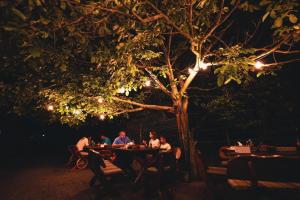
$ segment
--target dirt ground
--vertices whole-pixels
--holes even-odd
[[[139,185],[135,185],[129,180],[124,180],[118,181],[110,191],[105,192],[99,187],[89,187],[89,181],[92,176],[92,172],[88,169],[84,170],[72,170],[57,166],[42,166],[38,167],[31,167],[19,169],[1,169],[0,174],[1,177],[0,182],[0,199],[5,200],[73,200],[116,199],[120,200],[131,199],[137,200],[141,199],[145,199],[144,191],[144,187]],[[204,190],[204,184],[200,182],[187,183],[179,182],[178,183],[174,183],[172,189],[173,199],[198,199],[196,200],[206,199]],[[157,197],[153,197],[153,199],[157,199]]]

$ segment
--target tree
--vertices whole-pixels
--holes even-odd
[[[230,85],[247,84],[262,75],[271,74],[281,65],[300,60],[296,57],[288,60],[281,60],[280,54],[296,54],[300,52],[292,46],[299,41],[300,25],[298,24],[297,9],[299,5],[296,0],[278,1],[263,0],[259,1],[231,0],[180,0],[176,1],[162,0],[104,0],[100,1],[86,0],[27,0],[11,1],[0,1],[2,17],[1,43],[3,44],[2,79],[0,87],[8,100],[14,100],[13,109],[19,113],[23,113],[24,107],[47,108],[52,114],[53,120],[58,118],[64,123],[74,124],[85,121],[87,116],[97,116],[101,119],[110,118],[117,115],[149,109],[170,112],[176,116],[179,136],[187,165],[189,165],[193,176],[197,176],[201,172],[195,150],[193,136],[189,130],[188,110],[189,98],[188,90],[198,77],[208,76],[209,80],[214,80],[220,88]],[[164,105],[159,105],[153,94],[165,95]],[[197,88],[205,92],[210,88]],[[240,32],[242,36],[236,37],[236,32]],[[258,40],[262,36],[266,38]],[[265,65],[263,60],[268,61]]]

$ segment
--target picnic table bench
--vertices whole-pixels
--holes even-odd
[[[280,189],[281,190],[300,190],[300,175],[299,171],[300,167],[300,157],[293,157],[271,156],[241,156],[233,159],[229,161],[227,171],[227,182],[231,188],[236,189],[249,189],[260,188],[276,190]]]

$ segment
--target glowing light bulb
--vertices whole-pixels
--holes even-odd
[[[200,58],[196,58],[196,61],[195,68],[202,70],[206,70],[208,67],[208,66],[212,65],[208,63],[204,63]]]
[[[262,69],[264,65],[262,62],[258,61],[256,61],[256,63],[254,65],[255,68],[258,69]]]
[[[206,70],[208,68],[209,64],[207,63],[202,62],[204,61],[200,61],[198,64],[198,68],[204,70]]]
[[[100,120],[105,120],[105,116],[106,115],[102,114],[99,116]]]
[[[197,71],[191,68],[188,69],[189,74],[196,74],[197,72]]]
[[[48,105],[47,108],[48,111],[53,111],[54,110],[54,106],[52,105]]]
[[[149,80],[148,79],[145,83],[146,88],[147,87],[150,87],[151,85],[151,81]]]
[[[78,115],[82,112],[79,110],[74,110],[73,113],[77,115]]]
[[[125,88],[123,87],[119,89],[118,88],[118,93],[122,94],[125,93]]]
[[[97,101],[99,102],[97,103],[103,103],[103,101],[104,101],[102,97],[99,97]]]

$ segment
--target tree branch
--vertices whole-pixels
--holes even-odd
[[[172,20],[165,14],[160,10],[153,4],[149,1],[146,1],[155,11],[162,15],[164,19],[165,19],[167,23],[177,30],[180,34],[191,42],[193,41],[193,39],[191,35],[185,32],[178,27],[173,20]]]
[[[274,66],[282,65],[294,62],[296,62],[300,61],[300,58],[296,58],[298,59],[293,59],[286,61],[271,63],[262,65],[265,67]]]
[[[156,83],[160,88],[163,92],[169,96],[172,96],[171,92],[164,86],[152,72],[146,67],[145,70]]]
[[[276,50],[272,53],[285,54],[296,54],[300,53],[300,50],[286,50],[288,51],[282,50]],[[264,48],[262,48],[257,51],[265,51],[268,49]]]
[[[200,91],[207,92],[218,89],[220,87],[206,88],[192,87],[188,88],[190,90],[195,90]]]
[[[144,104],[133,101],[132,100],[124,99],[117,97],[112,97],[112,100],[128,104],[137,106],[145,109],[158,110],[166,111],[171,112],[173,113],[174,111],[173,107],[167,106],[156,105]]]
[[[180,93],[180,95],[183,95],[186,91],[189,86],[195,77],[198,73],[198,67],[196,66],[192,69],[192,73],[190,73],[190,74],[186,80],[181,88]]]
[[[168,42],[168,46],[166,50],[165,56],[166,62],[168,68],[169,74],[168,72],[169,81],[171,86],[172,92],[172,98],[174,99],[178,93],[178,91],[174,77],[173,69],[170,58],[171,45],[172,41],[172,35],[173,34],[169,35]],[[170,32],[172,33],[172,29]]]
[[[194,32],[193,34],[193,4],[192,0],[188,0],[188,18],[190,30],[191,35],[193,36]]]
[[[200,43],[204,43],[210,36],[219,26],[221,23],[222,14],[222,10],[224,6],[224,0],[221,0],[221,5],[219,15],[217,21],[216,20],[215,24],[206,35],[202,38],[202,42]]]
[[[141,108],[130,109],[117,112],[111,114],[116,115],[120,115],[126,113],[138,112],[144,110],[144,108],[143,108],[139,107]]]
[[[273,48],[269,49],[265,52],[257,56],[255,56],[253,60],[257,60],[266,56],[267,56],[272,53],[279,49],[283,43],[287,41],[289,38],[287,38],[289,37],[285,38],[276,44]]]

